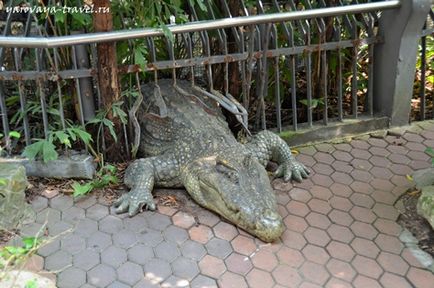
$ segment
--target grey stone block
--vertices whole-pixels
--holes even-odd
[[[181,254],[185,257],[198,261],[204,257],[206,253],[206,250],[203,245],[197,242],[190,240],[188,240],[180,246]]]
[[[168,225],[172,224],[171,220],[168,216],[157,213],[149,213],[146,215],[146,219],[149,225],[149,227],[158,231],[164,231]]]
[[[114,246],[110,246],[101,253],[101,263],[106,264],[115,268],[117,268],[121,265],[127,261],[127,254],[125,250],[121,248]]]
[[[69,208],[73,206],[73,200],[71,196],[69,196],[61,194],[51,199],[50,202],[49,206],[53,208],[54,209],[61,211],[64,211]]]
[[[172,265],[172,269],[175,275],[183,279],[186,279],[190,281],[194,279],[199,273],[199,269],[196,261],[191,260],[184,257],[179,257],[170,265]]]
[[[112,283],[107,287],[110,288],[128,288],[132,286],[130,286],[125,284],[118,281],[116,281]]]
[[[95,173],[95,166],[93,158],[92,156],[80,154],[76,154],[69,157],[61,156],[56,160],[50,161],[46,163],[42,161],[33,161],[23,158],[15,158],[7,159],[8,163],[16,163],[24,166],[28,176],[32,176],[48,178],[75,178],[92,179]]]
[[[141,280],[144,276],[144,272],[142,267],[137,264],[130,262],[128,262],[123,264],[117,269],[118,279],[123,282],[126,283],[131,286],[135,284]]]
[[[148,225],[147,221],[146,220],[144,216],[143,218],[141,213],[140,215],[136,215],[136,216],[123,219],[123,223],[124,227],[136,233],[141,232],[147,229]]]
[[[96,204],[86,209],[86,217],[87,217],[94,220],[99,220],[103,218],[109,214],[109,210],[108,207],[100,204]]]
[[[142,244],[138,244],[128,250],[128,260],[136,263],[141,265],[145,265],[148,261],[154,257],[154,253],[152,248],[148,246],[146,246]]]
[[[54,239],[45,244],[40,248],[38,250],[38,254],[41,256],[46,257],[54,253],[59,250],[60,250],[60,240],[58,239]]]
[[[75,267],[78,267],[82,269],[87,271],[91,269],[100,263],[100,257],[99,253],[89,249],[85,249],[87,250],[82,250],[82,251],[73,256],[73,263]]]
[[[186,230],[175,226],[173,225],[171,225],[165,229],[163,233],[164,238],[169,241],[175,242],[176,244],[180,245],[188,239],[188,234]]]
[[[123,224],[122,220],[117,217],[112,215],[109,215],[107,216],[99,222],[99,230],[110,234],[114,234],[119,232],[119,231],[123,229]]]
[[[422,188],[422,190],[421,195],[418,200],[417,207],[417,213],[426,219],[434,229],[434,186],[426,186]]]
[[[103,232],[98,231],[94,233],[87,239],[87,247],[94,250],[98,252],[100,252],[112,244],[112,240],[110,235]]]
[[[167,278],[172,274],[172,272],[170,264],[166,261],[162,259],[154,258],[155,259],[150,259],[148,263],[145,264],[145,277],[146,279],[155,280],[159,280],[158,282],[164,281]]]
[[[228,241],[216,238],[212,238],[206,245],[206,248],[209,254],[213,256],[217,257],[221,259],[225,259],[232,251],[232,247]]]
[[[79,222],[76,226],[73,233],[83,237],[89,237],[95,232],[98,230],[98,225],[96,221],[89,219],[83,219],[83,220]]]
[[[61,240],[61,249],[73,255],[77,254],[82,251],[86,248],[86,244],[84,238],[74,234],[70,234],[72,235],[68,235],[62,239]]]
[[[93,195],[87,195],[79,198],[75,201],[75,206],[81,208],[86,209],[90,207],[96,203],[97,203],[97,200],[95,196]]]
[[[44,209],[48,207],[48,199],[44,197],[40,196],[36,196],[31,202],[32,207],[35,212],[39,212]]]
[[[105,287],[115,281],[117,277],[115,269],[111,267],[104,264],[99,264],[88,272],[87,274],[88,278],[88,283],[89,283],[97,287]]]
[[[77,288],[82,286],[86,281],[86,272],[75,267],[69,267],[63,271],[58,274],[57,283],[56,283],[59,288]]]
[[[191,283],[191,288],[201,288],[205,287],[210,288],[216,288],[218,287],[216,281],[213,279],[202,275],[198,275]]]
[[[81,208],[74,206],[62,211],[62,220],[70,223],[75,224],[85,218],[85,210]]]
[[[414,183],[415,183],[417,188],[420,189],[425,186],[429,186],[434,184],[434,168],[425,168],[427,169],[423,169],[415,171],[412,176],[413,178]]]
[[[45,269],[49,271],[56,271],[61,270],[66,268],[72,264],[72,256],[68,253],[65,251],[60,250],[45,258]]]
[[[32,237],[44,235],[43,234],[46,226],[43,224],[33,222],[35,223],[30,223],[23,226],[20,230],[20,232],[21,236]]]
[[[147,228],[139,233],[137,236],[140,242],[141,243],[148,246],[155,247],[160,243],[163,241],[163,237],[160,231],[152,230],[154,229]]]
[[[186,279],[181,278],[173,275],[172,275],[164,281],[161,285],[161,287],[165,288],[168,287],[188,287],[189,281]]]
[[[113,244],[121,248],[127,249],[131,247],[135,244],[137,243],[137,238],[136,234],[129,230],[125,229],[122,230],[113,235]]]
[[[0,160],[0,181],[1,179],[0,188],[0,229],[11,230],[19,228],[19,225],[29,223],[33,221],[35,217],[35,213],[25,199],[25,194],[24,192],[28,184],[24,167],[16,164],[5,164],[2,158]]]
[[[47,208],[46,208],[37,213],[36,217],[36,221],[37,223],[46,224],[48,225],[49,224],[51,225],[61,220],[61,212],[57,210],[49,207]]]
[[[156,257],[163,259],[169,262],[173,262],[176,258],[180,256],[180,252],[179,251],[176,244],[171,242],[161,242],[155,249],[155,253]]]
[[[63,221],[59,221],[48,225],[48,231],[50,236],[56,236],[61,234],[70,233],[72,232],[73,225],[69,223]]]

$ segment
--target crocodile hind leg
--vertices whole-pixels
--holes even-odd
[[[278,163],[279,166],[275,173],[275,177],[283,177],[284,181],[288,181],[292,179],[298,182],[301,182],[303,178],[307,178],[310,171],[302,164],[295,160],[287,143],[277,135],[269,131],[262,131],[251,138],[251,139],[245,146],[258,160],[265,167],[270,160]]]
[[[158,156],[143,159],[139,159],[130,164],[125,173],[124,182],[131,190],[127,193],[122,195],[114,204],[116,213],[123,213],[128,212],[129,216],[133,216],[145,208],[149,210],[155,210],[156,208],[152,195],[152,191],[155,183],[162,183],[172,180],[177,174],[177,166],[171,159],[163,156]]]

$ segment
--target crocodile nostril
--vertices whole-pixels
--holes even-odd
[[[280,219],[280,215],[276,212],[270,209],[265,209],[263,213],[263,217],[267,219],[268,220],[275,221]]]

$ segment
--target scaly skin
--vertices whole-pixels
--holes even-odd
[[[140,124],[144,129],[140,151],[148,157],[136,160],[127,169],[125,175],[125,184],[131,188],[130,192],[121,196],[115,204],[117,213],[128,212],[131,217],[144,208],[154,211],[155,205],[151,194],[154,186],[169,187],[185,187],[190,196],[200,205],[213,211],[250,233],[267,242],[271,242],[279,238],[283,230],[282,218],[277,211],[276,200],[265,167],[270,160],[280,164],[276,172],[276,177],[283,177],[284,181],[300,181],[308,176],[309,171],[294,159],[288,146],[281,138],[269,131],[263,131],[252,137],[245,146],[237,142],[218,112],[214,113],[201,104],[208,105],[209,100],[195,95],[186,82],[179,81],[179,85],[192,96],[181,95],[171,86],[171,82],[160,84],[162,96],[168,107],[168,118],[160,118],[148,112],[142,115],[144,121]],[[152,95],[152,85],[143,88],[145,95]],[[152,111],[152,103],[147,103],[147,107]]]

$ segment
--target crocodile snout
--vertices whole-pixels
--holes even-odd
[[[262,213],[258,215],[259,219],[257,221],[256,230],[254,233],[257,237],[266,242],[272,242],[278,239],[281,235],[283,231],[283,224],[281,216],[277,212],[270,209],[266,208]]]

